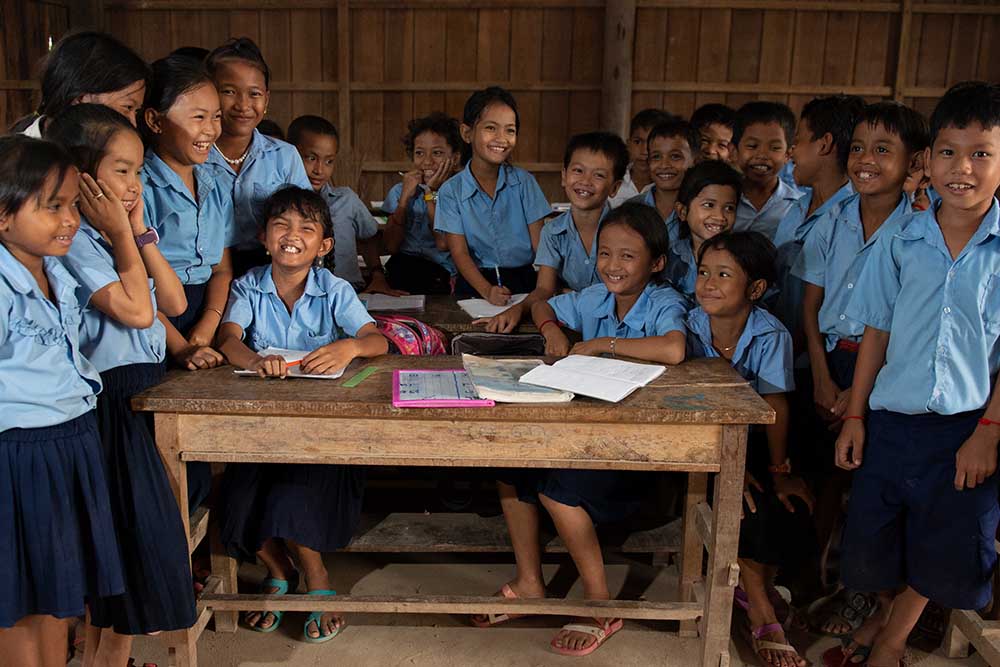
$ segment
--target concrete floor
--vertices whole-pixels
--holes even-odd
[[[556,655],[548,649],[548,642],[565,619],[552,617],[517,620],[503,626],[486,630],[471,627],[465,618],[453,616],[411,615],[355,615],[347,618],[348,625],[339,637],[321,646],[300,642],[304,614],[288,613],[280,629],[272,634],[255,633],[243,627],[234,634],[218,634],[207,630],[198,645],[201,667],[262,667],[274,665],[316,666],[323,665],[375,666],[422,665],[435,667],[466,665],[485,667],[571,665],[574,659]],[[491,556],[488,561],[471,557],[453,558],[446,565],[427,557],[405,557],[388,560],[357,554],[338,554],[328,559],[335,589],[359,595],[390,594],[483,594],[495,591],[512,575],[513,565],[495,562],[503,556]],[[688,667],[697,664],[698,648],[696,639],[680,639],[665,631],[667,623],[628,621],[624,629],[585,661],[586,665],[617,667],[647,666]],[[676,574],[669,568],[609,565],[609,583],[614,594],[624,588],[626,597],[636,597],[644,592],[649,599],[672,599]],[[569,569],[551,563],[544,568],[551,594],[582,595]],[[139,666],[151,661],[163,667],[168,664],[165,648],[157,638],[139,638],[132,651]],[[938,655],[914,653],[910,664],[926,667],[983,667],[987,664],[977,655],[965,660],[948,660]],[[791,639],[814,665],[822,665],[821,654],[836,641],[801,635]],[[739,639],[733,645],[733,665],[757,665],[747,645]],[[240,572],[249,590],[263,575],[263,568],[247,564]]]

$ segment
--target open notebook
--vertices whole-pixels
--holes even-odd
[[[289,367],[287,377],[292,378],[335,379],[340,378],[344,372],[344,368],[332,374],[309,374],[301,372],[299,362],[311,352],[309,351],[284,349],[268,347],[258,353],[263,357],[274,355],[282,356],[288,364],[297,364]],[[236,375],[257,377],[256,371],[242,370],[234,371]]]
[[[502,306],[498,306],[491,304],[485,299],[469,299],[459,300],[457,303],[468,315],[474,319],[494,317],[514,305],[524,300],[528,294],[514,294],[510,299],[507,305]]]
[[[572,400],[573,396],[571,392],[530,385],[519,382],[520,377],[544,362],[538,359],[527,359],[507,358],[495,359],[463,354],[462,359],[463,365],[480,398],[503,402],[523,403],[564,402]]]
[[[540,365],[519,378],[521,382],[566,391],[611,402],[620,401],[635,391],[660,376],[667,369],[662,365],[643,364],[599,357],[571,355],[551,365]]]

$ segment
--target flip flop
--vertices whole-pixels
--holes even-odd
[[[763,658],[761,654],[762,650],[768,650],[778,652],[789,653],[795,656],[796,662],[803,659],[792,645],[769,641],[761,640],[761,637],[778,632],[783,632],[784,628],[780,624],[774,623],[751,629],[751,640],[753,652],[761,664],[770,665],[771,663]]]
[[[336,637],[343,628],[343,624],[335,628],[330,634],[322,635],[323,630],[321,623],[323,612],[319,611],[314,611],[308,615],[303,628],[303,641],[310,643],[323,643]],[[317,590],[308,591],[307,595],[336,595],[336,591],[330,590],[317,589]],[[310,636],[308,632],[309,625],[314,623],[321,636],[315,637]]]
[[[277,610],[264,611],[264,615],[255,623],[247,623],[248,627],[254,631],[264,633],[269,633],[277,630],[280,625],[284,612]],[[267,578],[262,581],[259,588],[260,593],[267,592],[268,589],[275,587],[276,591],[267,594],[276,595],[283,595],[287,594],[289,590],[295,591],[298,586],[298,574],[294,578],[287,580],[272,578]],[[259,622],[265,619],[267,614],[273,615],[275,619],[274,623],[267,627],[260,627]]]
[[[558,635],[551,640],[550,645],[555,652],[567,656],[581,657],[591,654],[613,635],[623,628],[623,619],[608,619],[600,626],[588,624],[573,623],[562,626],[562,630],[590,634],[597,640],[584,648],[574,649],[559,646],[555,643]]]
[[[473,615],[470,619],[474,626],[481,628],[493,627],[525,616],[525,614],[513,614],[501,613],[499,614],[485,614],[486,620],[482,620],[483,614]],[[508,599],[519,599],[519,597],[509,584],[505,583],[499,591],[499,595]]]
[[[809,605],[806,614],[811,629],[817,633],[840,638],[849,636],[856,631],[872,616],[879,610],[879,604],[877,596],[841,588],[832,594],[817,600]],[[835,618],[850,628],[848,632],[836,634],[824,632],[822,627]]]
[[[840,638],[840,646],[833,646],[822,654],[823,663],[825,667],[844,667],[850,665],[865,665],[873,649],[873,646],[862,645],[856,642],[848,636]],[[850,649],[853,644],[854,648]]]

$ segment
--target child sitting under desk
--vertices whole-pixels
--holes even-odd
[[[795,115],[785,104],[759,101],[747,103],[738,110],[733,139],[736,145],[736,165],[744,175],[744,183],[735,226],[735,231],[758,231],[773,241],[779,224],[792,205],[802,195],[801,191],[778,177],[789,160],[789,152],[795,132]]]
[[[677,364],[684,360],[684,299],[670,287],[660,286],[669,243],[661,218],[646,205],[626,203],[609,213],[598,230],[598,271],[602,281],[579,292],[571,292],[534,304],[531,317],[546,338],[546,354],[620,355],[665,364]],[[497,486],[516,558],[517,578],[503,586],[499,594],[509,598],[541,598],[545,595],[538,530],[538,503],[550,514],[579,571],[587,600],[610,599],[602,554],[594,524],[619,521],[637,509],[640,474],[615,471],[570,470],[516,470]],[[559,654],[577,656],[589,655],[624,626],[621,619],[593,618],[566,625],[551,641],[551,647]],[[484,628],[511,619],[509,615],[473,616],[473,623]],[[581,332],[583,341],[571,347],[562,326]]]
[[[607,200],[620,185],[628,158],[626,146],[618,136],[607,132],[592,132],[572,137],[565,150],[562,183],[571,209],[546,223],[542,229],[535,265],[538,269],[536,286],[526,299],[487,321],[487,331],[507,333],[515,328],[536,302],[550,299],[562,285],[572,291],[579,291],[600,282],[597,266],[597,234],[600,223],[611,210]]]
[[[275,192],[265,204],[264,244],[272,259],[271,265],[255,268],[234,283],[219,337],[219,348],[234,366],[255,371],[262,377],[285,377],[289,368],[283,357],[258,354],[269,347],[310,351],[299,366],[305,374],[330,374],[343,369],[355,358],[386,354],[389,346],[349,284],[317,265],[333,248],[333,227],[326,202],[315,192],[291,186]],[[333,595],[322,555],[348,545],[359,521],[364,482],[363,467],[303,464],[299,465],[233,464],[227,467],[220,496],[221,538],[230,553],[241,558],[257,555],[268,568],[268,577],[260,584],[263,593],[282,595],[297,588],[298,576],[286,544],[303,570],[309,594]],[[326,642],[336,636],[344,625],[341,617],[333,612],[308,614],[301,637],[308,643]],[[248,613],[246,623],[257,632],[274,632],[282,620],[282,611]],[[260,516],[252,515],[260,507]]]

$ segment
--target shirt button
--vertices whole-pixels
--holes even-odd
[[[848,283],[847,286],[848,289],[853,289],[854,284],[852,283]]]
[[[843,321],[844,320],[846,319],[846,315],[842,314],[839,317],[839,319]]]
[[[949,314],[951,311],[950,307],[944,307],[943,311],[945,314]]]
[[[938,351],[938,353],[942,355],[946,354],[947,350],[945,346],[939,346]]]

